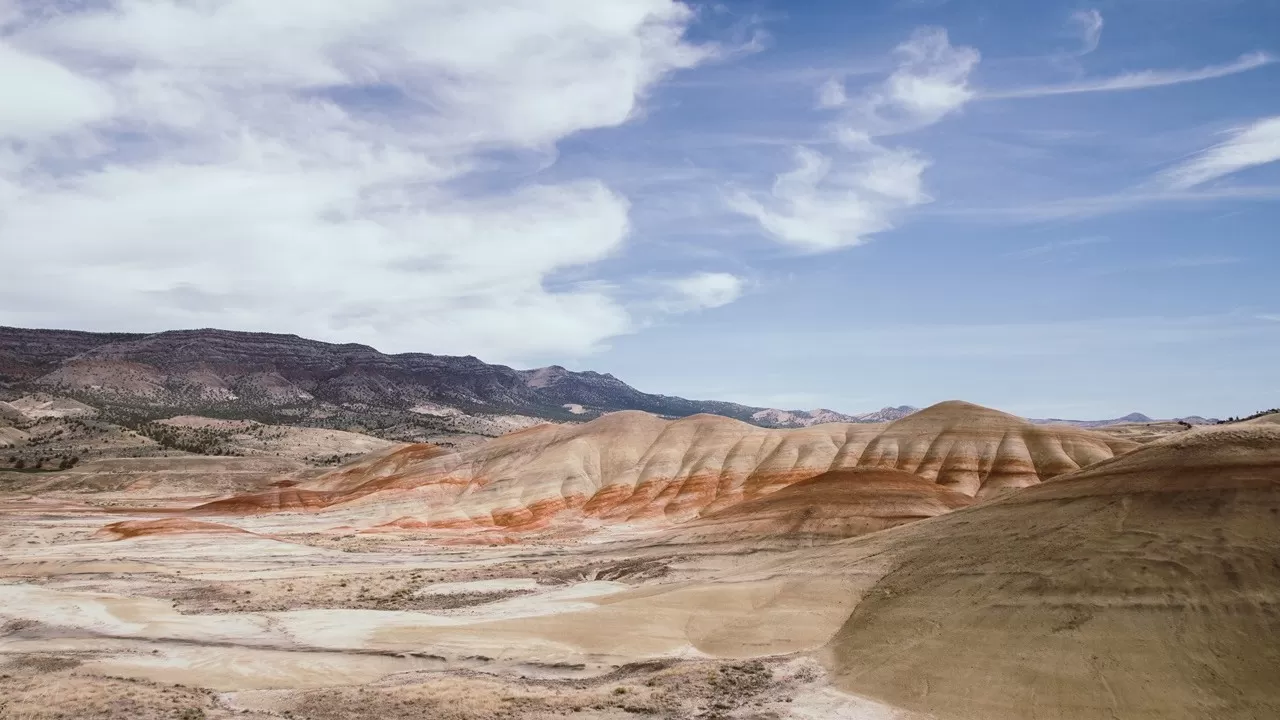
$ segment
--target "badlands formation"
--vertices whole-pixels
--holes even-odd
[[[590,533],[605,526],[613,532],[671,527],[767,496],[786,487],[829,471],[859,469],[899,470],[969,498],[983,498],[1055,477],[1137,447],[1133,442],[1074,428],[1033,425],[1014,416],[962,402],[947,402],[885,425],[833,423],[792,430],[766,429],[715,415],[697,415],[673,421],[639,412],[619,412],[579,426],[544,425],[513,433],[472,449],[416,460],[405,459],[422,445],[390,450],[299,486],[221,500],[192,510],[205,515],[258,515],[264,509],[314,512],[309,524],[363,528],[387,525],[404,530],[482,532],[504,542],[528,533]]]
[[[0,473],[0,718],[671,718],[941,720],[1274,718],[1280,708],[1280,425],[1267,416],[1227,425],[1120,432],[1036,423],[968,403],[948,402],[885,423],[823,423],[777,430],[705,413],[672,420],[640,412],[608,413],[587,423],[535,425],[459,451],[428,444],[377,446],[334,470],[290,458],[236,457],[96,460],[54,473]]]

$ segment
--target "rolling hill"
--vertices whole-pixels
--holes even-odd
[[[699,415],[672,421],[639,412],[614,413],[580,426],[539,426],[505,436],[462,452],[411,462],[389,464],[397,453],[416,452],[413,447],[376,455],[294,488],[228,499],[193,511],[205,514],[249,514],[290,509],[327,512],[358,528],[390,520],[403,529],[456,529],[524,532],[556,527],[632,523],[650,527],[671,526],[765,496],[799,482],[830,471],[856,468],[904,471],[968,497],[985,497],[1061,475],[1136,447],[1133,443],[1077,428],[1036,426],[1014,416],[966,403],[948,401],[888,424],[827,424],[791,430],[766,429],[719,416]]]
[[[0,387],[23,392],[44,391],[74,398],[121,416],[143,421],[178,415],[197,415],[377,432],[382,437],[400,440],[442,432],[489,434],[476,417],[513,415],[579,423],[613,411],[636,410],[671,418],[711,413],[769,427],[800,427],[825,423],[890,420],[915,409],[904,406],[853,417],[828,410],[790,411],[645,393],[606,373],[570,371],[558,365],[522,371],[474,358],[413,353],[385,354],[364,345],[324,343],[295,336],[210,329],[170,331],[151,334],[94,333],[0,327]]]

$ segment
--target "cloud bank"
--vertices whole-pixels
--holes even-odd
[[[670,73],[705,62],[716,50],[684,39],[694,12],[671,0],[508,2],[497,7],[461,0],[343,2],[338,0],[226,0],[214,3],[119,0],[39,13],[29,4],[0,16],[0,242],[12,273],[0,293],[0,323],[141,330],[201,326],[297,332],[319,338],[378,342],[384,349],[474,353],[499,360],[586,353],[633,326],[627,309],[596,282],[548,289],[549,276],[598,261],[620,250],[630,231],[627,200],[595,179],[515,184],[485,173],[511,153],[552,156],[557,142],[577,132],[627,123],[651,89]]]

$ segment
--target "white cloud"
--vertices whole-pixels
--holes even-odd
[[[1070,25],[1079,33],[1081,46],[1077,54],[1082,55],[1094,52],[1098,47],[1104,23],[1101,13],[1095,9],[1075,11],[1071,16]]]
[[[1261,119],[1248,127],[1235,131],[1230,139],[1197,155],[1162,174],[1161,178],[1168,187],[1185,190],[1250,167],[1280,161],[1280,116]]]
[[[839,107],[845,105],[848,100],[843,82],[835,78],[831,78],[820,86],[818,91],[817,106],[825,109]]]
[[[690,311],[720,307],[731,303],[742,296],[746,283],[742,278],[728,273],[718,272],[703,272],[669,281],[668,285],[676,296],[669,301],[670,311]]]
[[[1171,203],[1184,209],[1205,203],[1216,203],[1225,201],[1244,202],[1272,202],[1280,198],[1280,186],[1251,186],[1208,187],[1185,190],[1145,187],[1092,196],[1079,196],[999,207],[957,207],[927,210],[930,214],[939,217],[965,217],[974,219],[1018,223],[1028,222],[1033,223],[1055,220],[1091,218],[1126,212],[1140,208]]]
[[[1276,58],[1264,52],[1257,52],[1244,55],[1232,63],[1210,66],[1194,70],[1148,70],[1129,73],[1107,78],[1088,79],[1075,82],[982,92],[981,99],[1004,99],[1031,98],[1080,93],[1128,91],[1182,84],[1219,78],[1252,70],[1274,63]]]
[[[109,117],[113,110],[113,100],[110,94],[91,80],[77,75],[55,62],[20,50],[0,39],[0,143],[7,139],[36,140],[65,133]]]
[[[978,51],[970,47],[952,46],[945,30],[938,28],[923,28],[915,31],[909,39],[894,49],[899,65],[885,82],[870,91],[856,103],[849,122],[874,135],[890,134],[913,130],[936,123],[948,114],[958,110],[975,95],[968,85],[968,77],[981,58]]]
[[[373,342],[386,349],[473,353],[500,360],[590,352],[606,339],[634,327],[628,310],[598,283],[548,290],[548,276],[618,252],[629,231],[627,200],[592,179],[479,193],[456,190],[499,150],[553,152],[556,141],[582,130],[619,125],[633,116],[646,93],[669,72],[696,65],[713,52],[682,39],[693,12],[672,0],[566,1],[513,0],[496,8],[463,0],[341,2],[337,0],[228,0],[217,3],[121,0],[59,15],[36,14],[12,25],[0,55],[0,133],[54,136],[41,143],[0,143],[0,249],[18,272],[7,284],[0,323],[123,329],[214,326],[296,332],[322,338]],[[16,112],[12,100],[39,79],[42,102]]]
[[[731,208],[756,220],[767,233],[781,241],[806,251],[821,252],[863,244],[871,234],[891,229],[899,211],[929,201],[923,189],[922,175],[929,162],[912,151],[877,148],[873,154],[858,162],[842,158],[839,169],[831,157],[801,146],[795,150],[795,168],[777,176],[770,193],[765,197],[738,191],[729,197]]]
[[[829,154],[802,145],[794,150],[794,168],[777,175],[768,193],[736,190],[728,195],[729,208],[756,220],[765,232],[779,241],[809,252],[823,252],[862,244],[873,234],[891,229],[904,210],[931,201],[923,186],[923,174],[930,160],[912,149],[887,147],[875,139],[880,136],[909,131],[930,125],[961,108],[973,95],[967,81],[980,56],[973,48],[952,47],[944,30],[930,28],[918,30],[894,51],[899,65],[885,81],[846,102],[849,111],[831,130],[838,146]]]
[[[1010,257],[1029,258],[1041,256],[1059,251],[1111,242],[1111,238],[1104,236],[1087,236],[1065,240],[1049,242],[1008,253]]]

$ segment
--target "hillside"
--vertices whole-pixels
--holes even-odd
[[[1280,711],[1280,649],[1267,639],[1280,636],[1280,568],[1273,559],[1280,541],[1280,430],[1259,426],[1199,430],[1159,441],[1118,458],[959,513],[902,528],[868,542],[819,550],[816,566],[841,563],[879,548],[892,553],[893,563],[826,646],[825,655],[841,688],[940,718],[1015,720],[1031,717],[1071,719],[1142,718],[1275,717]]]
[[[889,424],[827,424],[792,430],[765,429],[720,416],[702,415],[671,421],[640,412],[614,413],[578,427],[546,425],[511,434],[456,454],[397,464],[389,472],[385,454],[353,464],[297,488],[226,500],[197,510],[204,514],[252,514],[270,510],[326,510],[356,528],[393,519],[400,528],[488,530],[522,532],[557,526],[630,523],[661,527],[677,524],[752,500],[829,471],[862,468],[904,471],[969,497],[983,497],[1039,482],[1131,449],[1135,444],[1078,428],[1033,426],[1020,418],[966,403],[942,403]]]
[[[974,499],[905,471],[874,469],[833,470],[786,487],[776,492],[710,513],[674,529],[664,540],[674,543],[742,542],[764,547],[776,542],[828,542],[878,531],[946,513],[972,504]]]
[[[524,371],[471,358],[417,353],[385,354],[364,345],[326,343],[289,335],[211,330],[180,330],[147,335],[70,332],[0,327],[0,388],[8,386],[11,392],[47,391],[82,401],[130,423],[178,415],[198,415],[342,429],[356,428],[393,440],[432,440],[439,434],[499,435],[509,428],[508,415],[577,422],[620,410],[637,410],[671,418],[711,413],[770,427],[801,427],[826,422],[891,420],[913,410],[905,406],[854,417],[830,411],[787,411],[645,393],[606,373],[568,371],[559,365]]]
[[[1267,718],[1280,716],[1280,645],[1280,568],[1274,557],[1280,538],[1280,432],[1271,425],[1202,429],[1151,443],[1123,456],[968,508],[850,540],[804,549],[704,581],[637,590],[574,613],[457,629],[443,627],[415,632],[413,641],[497,647],[503,640],[544,653],[567,645],[582,653],[610,653],[614,658],[697,652],[718,658],[770,658],[785,653],[811,653],[823,662],[835,687],[879,710],[859,717],[947,720],[1061,720]],[[737,547],[745,553],[757,548],[759,540],[744,536]],[[843,717],[830,711],[813,717]]]

